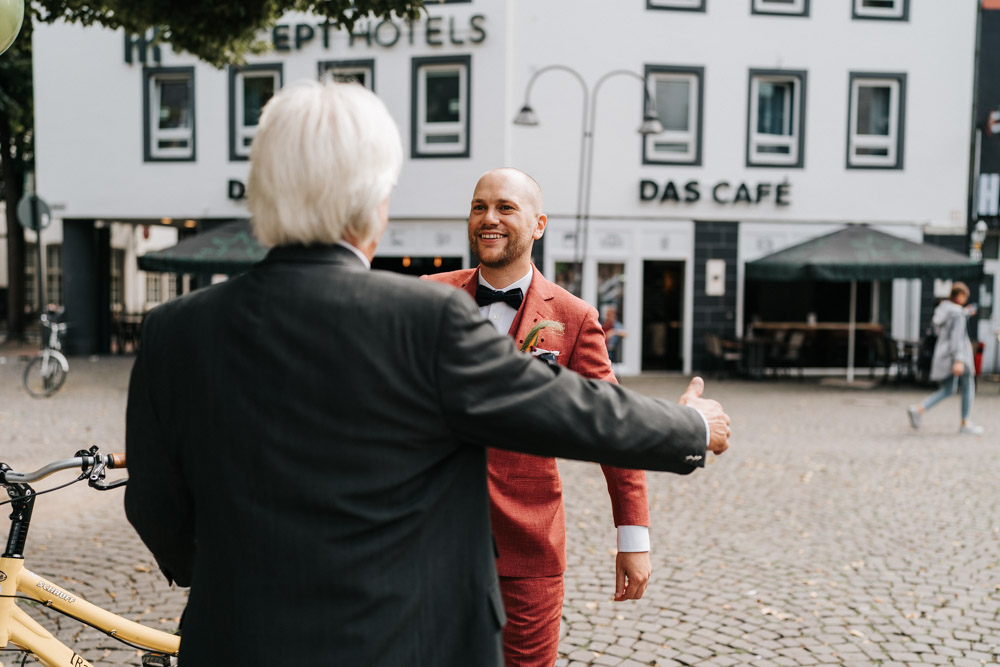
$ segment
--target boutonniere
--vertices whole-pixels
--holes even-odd
[[[537,357],[553,365],[556,365],[560,351],[545,350],[536,346],[542,331],[547,329],[560,334],[564,333],[565,327],[561,322],[550,320],[542,320],[531,328],[520,348],[520,352],[528,352]]]

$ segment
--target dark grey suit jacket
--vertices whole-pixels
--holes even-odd
[[[610,383],[589,380],[525,356],[481,318],[468,294],[450,287],[366,268],[348,249],[333,247],[278,247],[248,273],[156,308],[147,318],[129,389],[126,444],[131,479],[125,498],[127,515],[168,576],[191,589],[183,624],[182,667],[232,665],[469,666],[502,664],[499,633],[503,620],[489,527],[485,447],[498,447],[542,455],[593,460],[619,466],[688,473],[703,462],[706,448],[704,423],[695,410],[633,394]]]

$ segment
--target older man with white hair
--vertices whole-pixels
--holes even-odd
[[[589,459],[617,465],[687,473],[703,465],[707,448],[720,453],[728,447],[729,419],[716,402],[701,398],[698,379],[677,405],[651,399],[532,360],[480,317],[472,300],[458,290],[368,268],[387,222],[388,198],[403,160],[398,132],[385,107],[372,93],[355,84],[304,82],[283,89],[265,106],[252,150],[248,192],[255,231],[273,250],[247,273],[163,305],[148,315],[129,387],[126,442],[131,478],[125,501],[128,516],[168,577],[191,590],[183,621],[180,663],[186,667],[233,665],[495,666],[501,663],[500,632],[504,619],[490,535],[486,478],[486,447],[502,447],[542,455]]]

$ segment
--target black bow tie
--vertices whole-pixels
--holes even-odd
[[[521,289],[517,288],[507,291],[495,291],[481,284],[477,286],[476,295],[476,302],[480,307],[489,305],[495,302],[501,301],[505,303],[515,310],[518,310],[523,300],[523,294]]]

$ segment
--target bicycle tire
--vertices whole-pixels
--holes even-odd
[[[36,398],[43,398],[52,396],[63,386],[67,374],[58,360],[43,352],[31,360],[25,370],[23,378],[23,383],[26,390],[30,395]],[[43,368],[47,368],[47,373],[43,374]],[[43,360],[47,360],[47,364],[43,364]]]

